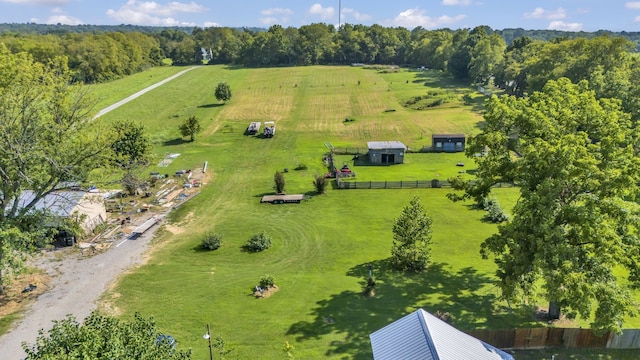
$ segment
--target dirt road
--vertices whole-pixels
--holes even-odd
[[[144,254],[155,231],[161,226],[161,222],[154,226],[143,235],[134,240],[129,240],[125,237],[116,241],[110,249],[93,257],[84,257],[73,255],[61,259],[51,254],[36,259],[36,266],[45,269],[53,278],[51,282],[49,291],[39,296],[29,307],[21,320],[10,331],[0,338],[0,360],[13,360],[24,359],[26,356],[20,344],[25,341],[30,344],[34,343],[40,329],[49,330],[52,326],[52,321],[64,319],[69,314],[74,315],[79,322],[90,314],[97,306],[97,301],[119,275],[142,262]],[[178,73],[135,94],[99,112],[96,118],[177,77],[197,67],[192,67]],[[160,215],[161,219],[167,214]]]

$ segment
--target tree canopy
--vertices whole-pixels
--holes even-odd
[[[201,131],[201,126],[199,121],[196,116],[191,116],[184,121],[180,126],[179,130],[180,130],[182,136],[189,136],[192,143],[195,139],[195,135]]]
[[[486,127],[482,133],[470,139],[467,155],[478,160],[477,182],[464,184],[466,197],[483,198],[491,192],[491,186],[500,182],[513,182],[520,187],[520,198],[514,209],[511,220],[499,226],[499,232],[483,242],[481,251],[484,257],[492,256],[498,268],[498,284],[505,299],[515,302],[541,295],[558,306],[570,317],[577,316],[593,320],[592,325],[595,329],[620,331],[624,316],[636,312],[627,282],[621,279],[617,269],[623,267],[631,284],[637,284],[640,279],[640,206],[634,201],[639,194],[640,174],[640,158],[634,146],[640,141],[639,129],[634,127],[629,115],[623,112],[618,100],[598,99],[585,80],[575,84],[563,77],[557,81],[549,81],[542,90],[524,98],[509,96],[490,98],[485,115]],[[478,152],[486,155],[477,158]]]
[[[0,134],[0,235],[0,288],[5,280],[4,274],[21,271],[23,254],[33,247],[35,240],[43,237],[41,217],[48,215],[36,207],[37,203],[52,192],[69,188],[70,184],[85,181],[93,170],[107,164],[111,154],[109,147],[110,133],[97,121],[92,121],[93,103],[81,85],[71,85],[71,75],[64,58],[57,58],[46,64],[37,63],[26,53],[12,54],[0,43]],[[28,196],[22,196],[26,190],[30,190]]]
[[[222,82],[217,84],[217,86],[215,90],[215,97],[218,101],[222,101],[225,103],[229,100],[231,99],[232,95],[230,86],[226,83]]]
[[[130,167],[133,165],[146,162],[149,156],[151,148],[150,142],[146,133],[143,125],[133,121],[125,121],[121,120],[115,122],[112,126],[114,134],[114,138],[111,145],[114,155],[114,160],[116,164],[122,167]]]
[[[78,323],[73,316],[69,316],[63,320],[54,322],[53,328],[46,333],[41,329],[35,344],[22,343],[28,359],[32,360],[45,359],[90,359],[101,360],[124,359],[156,359],[160,360],[179,359],[185,360],[191,358],[191,350],[184,351],[175,349],[175,339],[160,332],[152,318],[145,319],[139,314],[135,314],[133,320],[120,320],[94,311],[82,323]]]

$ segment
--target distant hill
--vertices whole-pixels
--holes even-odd
[[[190,34],[195,27],[144,26],[136,25],[85,25],[44,24],[28,23],[0,23],[0,33],[6,32],[44,34],[85,33],[83,32],[96,33],[123,32],[158,33],[167,30],[181,30]],[[242,28],[252,31],[266,31],[266,29],[250,27],[251,28]]]
[[[572,39],[581,37],[586,38],[591,38],[604,35],[625,37],[636,44],[638,49],[640,50],[640,32],[628,32],[624,31],[618,32],[614,32],[606,30],[600,30],[593,32],[586,32],[582,31],[578,32],[563,31],[557,30],[527,30],[520,28],[508,28],[501,30],[493,30],[504,38],[507,44],[509,44],[518,37],[527,36],[535,40],[549,41],[558,38],[563,38]]]

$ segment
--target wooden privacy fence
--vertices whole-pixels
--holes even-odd
[[[640,349],[640,329],[625,329],[621,335],[610,332],[597,336],[592,329],[561,328],[527,328],[523,329],[499,330],[476,330],[466,331],[468,334],[494,346],[505,349],[523,349],[553,347],[582,348],[600,348],[623,349]]]

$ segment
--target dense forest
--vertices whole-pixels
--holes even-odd
[[[594,33],[515,29],[493,30],[486,26],[455,30],[447,29],[429,30],[419,27],[413,29],[345,24],[338,30],[331,24],[315,23],[296,28],[274,25],[267,29],[215,27],[205,28],[167,28],[124,25],[116,26],[85,25],[81,26],[18,24],[0,25],[0,41],[11,53],[28,52],[35,61],[44,63],[63,55],[74,74],[74,80],[89,83],[109,81],[162,64],[164,59],[171,59],[173,65],[208,64],[231,64],[253,67],[276,66],[297,66],[327,64],[345,65],[357,63],[372,64],[392,64],[437,69],[448,73],[456,79],[484,85],[491,83],[518,97],[540,89],[548,80],[566,77],[575,82],[587,79],[598,97],[616,98],[622,101],[623,108],[636,119],[640,119],[640,59],[637,53],[640,33],[611,33],[604,31]]]

